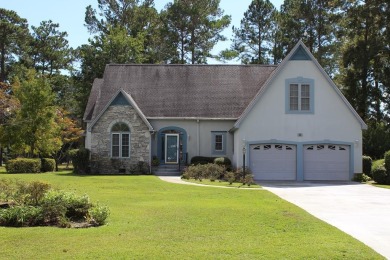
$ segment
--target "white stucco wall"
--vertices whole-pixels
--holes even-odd
[[[187,132],[187,142],[188,164],[193,156],[223,156],[232,159],[233,153],[233,134],[227,132],[232,128],[235,121],[208,120],[202,119],[198,120],[192,119],[169,120],[163,119],[148,119],[156,132],[153,137],[152,155],[157,155],[157,131],[163,128],[170,127],[179,127],[183,129]],[[212,131],[226,131],[227,143],[225,155],[218,155],[212,154]]]
[[[360,123],[312,61],[293,60],[288,62],[275,79],[262,95],[251,111],[242,122],[239,128],[235,133],[235,146],[241,148],[244,139],[248,142],[272,140],[296,142],[305,142],[330,140],[331,141],[352,143],[354,172],[358,173],[362,172],[362,132]],[[314,114],[287,114],[285,98],[286,92],[286,87],[285,79],[300,77],[314,79]],[[237,149],[233,161],[238,166],[242,165],[242,149]],[[297,136],[300,132],[303,136]]]

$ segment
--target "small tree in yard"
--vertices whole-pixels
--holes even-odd
[[[77,121],[71,118],[68,112],[63,109],[57,109],[56,118],[56,122],[60,129],[60,133],[62,145],[58,151],[56,151],[54,155],[56,163],[56,171],[58,171],[58,165],[64,158],[68,156],[68,151],[76,147],[82,135],[83,131],[78,125]]]
[[[13,90],[20,103],[20,107],[16,112],[15,117],[11,119],[9,123],[3,127],[1,134],[2,143],[8,142],[14,152],[18,154],[25,154],[29,157],[33,157],[39,155],[48,155],[56,151],[61,147],[62,143],[60,136],[60,130],[57,124],[55,123],[56,109],[53,105],[54,101],[54,96],[50,86],[46,79],[42,76],[38,77],[32,69],[27,74],[27,79],[21,82],[17,80],[13,86]]]

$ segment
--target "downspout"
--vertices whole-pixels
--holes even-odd
[[[200,121],[201,120],[197,119],[197,155],[200,156]]]

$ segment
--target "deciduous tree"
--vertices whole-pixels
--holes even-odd
[[[15,93],[15,97],[20,101],[20,108],[16,112],[16,116],[3,128],[1,138],[3,144],[7,142],[9,143],[13,151],[19,154],[26,154],[30,157],[40,155],[49,155],[61,147],[61,141],[58,125],[54,122],[56,109],[53,105],[54,99],[51,88],[44,76],[36,76],[34,69],[30,71],[26,77],[27,79],[20,82],[16,81],[13,87]]]

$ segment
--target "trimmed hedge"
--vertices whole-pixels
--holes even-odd
[[[363,173],[367,175],[368,176],[372,176],[371,172],[372,170],[372,158],[369,156],[364,156],[362,157],[363,161]]]
[[[215,158],[215,157],[196,156],[195,156],[191,158],[191,162],[190,163],[194,165],[199,165],[197,164],[205,165],[203,164],[213,163]]]
[[[50,158],[42,158],[41,161],[41,172],[54,172],[55,170],[55,166],[56,164],[54,159]]]
[[[38,159],[18,158],[16,159],[8,160],[7,164],[6,165],[6,171],[9,173],[39,173],[41,170],[41,161],[42,160]]]
[[[220,165],[231,166],[231,161],[229,158],[225,157],[211,157],[199,156],[195,156],[191,158],[191,164],[195,165],[202,164],[214,163]]]

